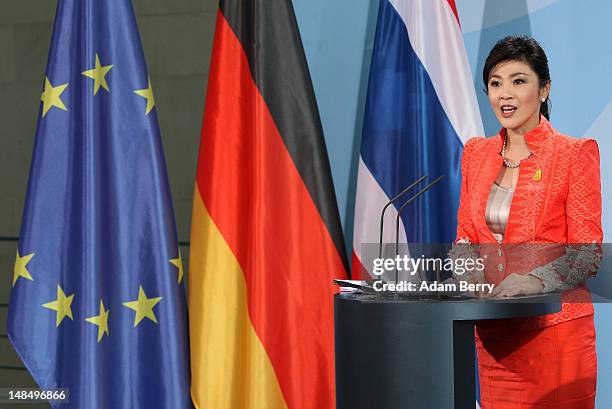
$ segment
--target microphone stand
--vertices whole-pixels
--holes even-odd
[[[418,192],[404,203],[399,209],[397,213],[396,219],[395,234],[395,253],[396,259],[399,254],[399,227],[400,217],[403,210],[409,205],[440,181],[445,175],[441,175]],[[395,279],[396,289],[395,291],[396,299],[398,295],[397,286],[399,279],[399,273],[398,268],[396,262],[395,275]]]
[[[387,209],[390,205],[394,203],[406,194],[408,191],[427,178],[428,178],[428,175],[424,175],[405,188],[398,194],[389,201],[383,208],[381,212],[380,218],[379,239],[379,250],[378,255],[379,259],[382,258],[382,245],[383,241],[384,221],[384,216]]]

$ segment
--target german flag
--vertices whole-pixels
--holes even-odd
[[[192,377],[192,396],[197,408],[218,409],[334,408],[333,293],[332,278],[345,277],[348,268],[329,164],[317,107],[291,0],[221,0],[218,12],[204,116],[194,199],[191,239],[189,294]]]

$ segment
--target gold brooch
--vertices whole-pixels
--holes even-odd
[[[542,176],[542,171],[541,169],[537,169],[536,173],[534,174],[533,179],[534,181],[538,181],[541,180]]]

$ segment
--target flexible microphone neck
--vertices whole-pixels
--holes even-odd
[[[384,226],[384,216],[386,211],[388,207],[397,201],[406,194],[406,193],[428,177],[428,175],[424,175],[412,183],[395,196],[388,202],[386,204],[383,208],[381,212],[380,218],[379,237],[379,250],[378,255],[379,259],[382,258],[382,249]]]
[[[397,213],[396,219],[395,234],[395,253],[396,259],[399,254],[399,248],[398,250],[399,242],[399,227],[400,217],[403,210],[409,205],[440,181],[445,175],[441,175],[426,186],[405,202],[399,209]],[[395,276],[395,282],[397,285],[399,273],[396,263]]]

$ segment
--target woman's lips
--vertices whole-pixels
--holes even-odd
[[[505,105],[500,108],[502,117],[507,118],[509,118],[513,116],[517,109],[516,107],[509,105]]]

